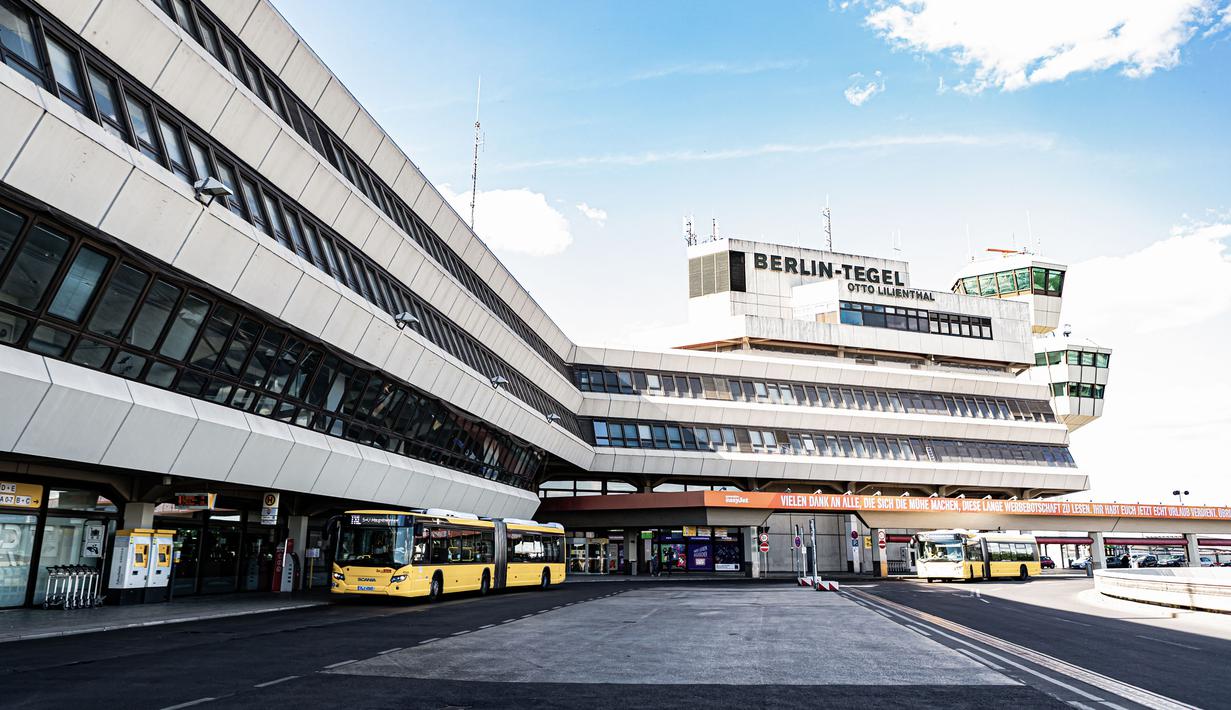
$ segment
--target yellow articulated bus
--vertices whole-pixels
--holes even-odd
[[[337,594],[403,597],[427,597],[436,602],[444,593],[474,591],[484,594],[495,588],[537,586],[545,588],[565,581],[564,532],[562,525],[515,519],[482,519],[472,514],[435,509],[419,512],[376,510],[351,511],[334,519],[336,527],[331,590]]]
[[[935,580],[976,580],[1000,578],[1016,578],[1024,581],[1042,572],[1037,540],[1031,535],[1011,534],[962,530],[940,530],[919,533],[915,536],[917,576],[931,582]]]

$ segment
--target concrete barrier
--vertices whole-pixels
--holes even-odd
[[[1135,601],[1174,607],[1226,613],[1231,613],[1231,568],[1212,568],[1156,568],[1134,569],[1104,569],[1095,571],[1095,589],[1105,595]]]

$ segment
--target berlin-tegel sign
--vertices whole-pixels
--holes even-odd
[[[1042,516],[1073,516],[1163,519],[1189,519],[1231,521],[1231,507],[1218,507],[1034,500],[1003,500],[854,495],[705,491],[705,506],[785,510],[820,511],[863,511],[937,513],[1006,514]]]

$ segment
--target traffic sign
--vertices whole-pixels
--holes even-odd
[[[853,529],[852,528],[850,535],[851,539],[853,540],[857,540],[859,536],[859,532],[857,530]]]
[[[769,552],[770,547],[768,541],[762,541],[759,546],[759,550],[764,553]]]
[[[801,536],[797,535],[793,539],[793,546],[796,548],[801,548],[803,545],[803,541]]]
[[[759,542],[763,545],[767,545],[769,541],[769,534],[765,532],[761,532],[758,537]]]
[[[887,545],[887,540],[886,533],[882,530],[878,530],[877,537],[877,543],[878,547],[882,550],[886,549]]]

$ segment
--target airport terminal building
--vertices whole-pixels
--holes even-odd
[[[284,542],[292,538],[311,578],[324,522],[354,508],[442,508],[492,516],[560,520],[570,531],[570,573],[636,573],[668,553],[681,572],[790,571],[786,543],[759,558],[752,546],[759,529],[784,540],[801,515],[679,506],[660,496],[708,491],[1037,498],[1085,489],[1088,483],[1068,451],[1069,433],[1101,415],[1111,351],[1089,342],[1056,336],[1066,267],[1023,252],[965,264],[947,291],[913,284],[906,262],[734,239],[690,244],[679,265],[689,287],[689,318],[664,350],[594,349],[571,341],[267,0],[0,0],[0,423],[0,608],[40,604],[52,565],[107,566],[116,530],[159,529],[173,541],[175,595],[270,589]],[[846,541],[867,531],[853,514],[814,514],[822,570],[858,567],[860,550]]]

